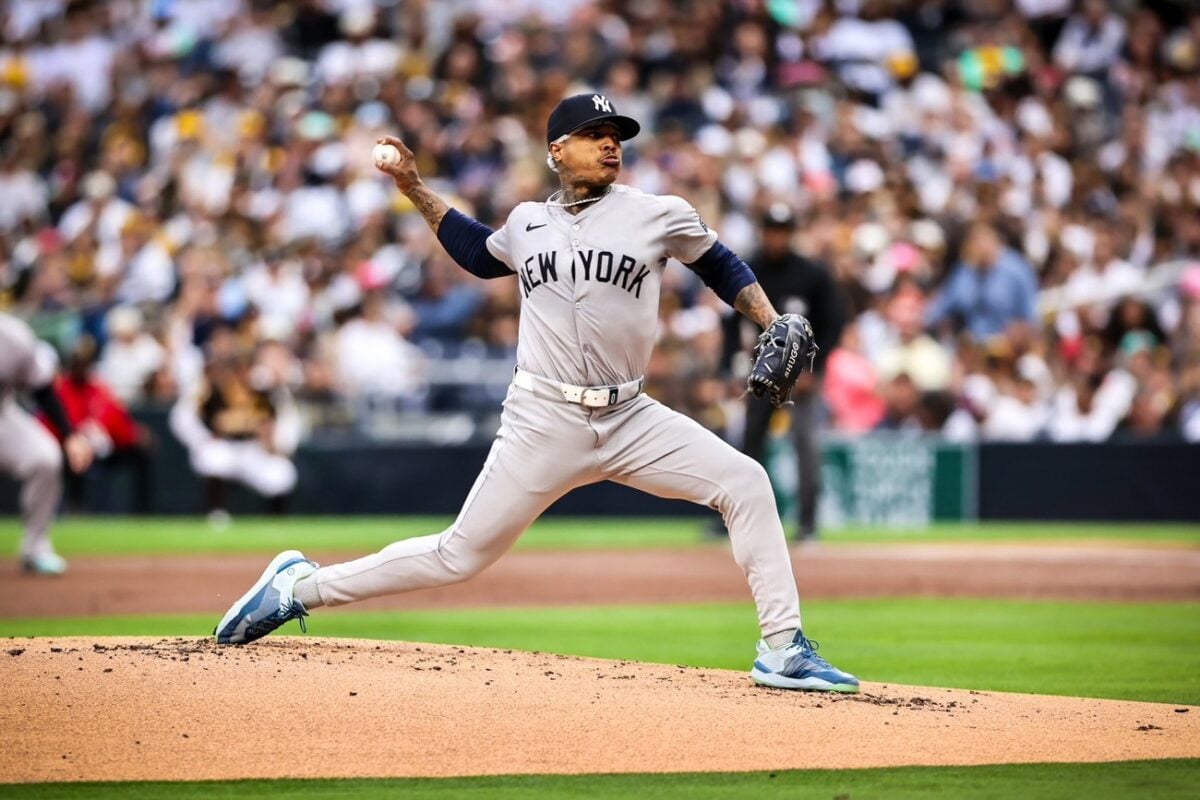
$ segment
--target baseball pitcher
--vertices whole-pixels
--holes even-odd
[[[693,421],[643,394],[643,375],[655,339],[661,277],[669,257],[689,265],[724,301],[765,329],[757,345],[748,390],[781,406],[816,352],[811,329],[802,316],[777,314],[743,260],[721,244],[685,199],[651,195],[615,183],[622,164],[622,143],[639,133],[639,123],[617,113],[606,96],[585,94],[566,98],[550,114],[546,133],[548,166],[557,173],[562,188],[545,201],[520,203],[496,231],[449,207],[420,180],[411,151],[396,137],[384,137],[376,148],[376,164],[415,205],[458,265],[483,279],[515,275],[522,300],[517,362],[495,442],[455,522],[441,533],[395,542],[374,555],[320,569],[295,550],[277,555],[252,588],[222,618],[215,631],[218,643],[251,642],[312,609],[467,580],[498,559],[548,506],[573,488],[608,479],[661,497],[686,499],[719,510],[728,528],[734,557],[746,575],[757,609],[762,638],[750,673],[756,682],[781,688],[857,692],[858,680],[826,662],[802,631],[798,595],[783,531],[767,476],[762,467]]]
[[[57,366],[57,356],[51,346],[38,340],[25,322],[0,312],[0,473],[11,475],[21,483],[20,505],[24,532],[20,546],[20,561],[23,572],[35,575],[58,575],[65,571],[67,562],[52,549],[49,532],[62,492],[62,452],[66,453],[68,465],[74,472],[81,473],[90,465],[93,454],[87,439],[73,430],[52,385]],[[16,394],[27,390],[56,429],[64,434],[62,450],[52,434],[17,403]]]

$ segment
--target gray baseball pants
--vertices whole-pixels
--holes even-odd
[[[662,497],[689,500],[720,511],[728,528],[734,557],[747,576],[764,636],[800,628],[799,600],[785,538],[769,481],[763,467],[690,419],[643,394],[612,407],[594,409],[571,403],[540,385],[533,392],[510,385],[499,431],[484,465],[455,522],[441,533],[395,542],[374,555],[319,569],[312,578],[322,605],[340,605],[376,596],[450,584],[468,579],[496,561],[546,508],[571,489],[606,479]]]
[[[52,435],[33,417],[10,398],[0,399],[0,472],[12,476],[22,484],[20,499],[21,512],[24,528],[19,552],[23,556],[37,556],[52,551],[49,532],[62,493],[62,456],[60,447]]]

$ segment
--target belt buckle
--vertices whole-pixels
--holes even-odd
[[[580,403],[585,406],[593,408],[601,408],[611,406],[617,403],[619,395],[619,387],[615,386],[606,386],[604,387],[593,387],[584,390],[580,399]]]

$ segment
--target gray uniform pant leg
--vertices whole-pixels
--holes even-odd
[[[483,467],[452,526],[439,533],[395,542],[377,553],[345,563],[319,569],[314,576],[321,603],[333,606],[379,596],[450,584],[466,580],[496,561],[546,508],[572,488],[600,479],[593,448],[596,434],[588,427],[586,409],[537,397],[528,392],[510,386],[499,431]]]
[[[644,395],[599,418],[595,423],[602,436],[601,455],[608,479],[664,498],[685,499],[720,511],[727,526],[734,557],[746,575],[757,609],[761,629],[764,636],[801,627],[799,600],[789,552],[770,483],[763,467],[691,419]]]
[[[23,528],[20,550],[21,556],[37,556],[51,551],[49,532],[62,492],[62,456],[60,447],[52,435],[33,417],[11,399],[0,400],[0,471],[16,478],[22,485],[20,499]]]

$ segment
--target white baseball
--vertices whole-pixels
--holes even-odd
[[[372,152],[372,157],[376,165],[391,165],[398,164],[401,160],[401,153],[394,145],[382,143],[374,145]]]

